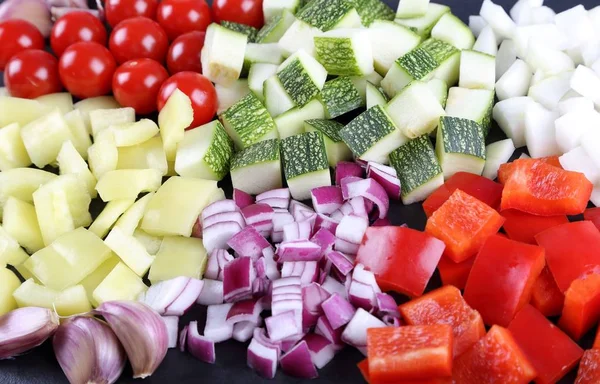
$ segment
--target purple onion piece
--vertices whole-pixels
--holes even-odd
[[[306,341],[302,341],[280,358],[280,363],[283,371],[287,374],[291,376],[306,379],[313,379],[318,377],[317,371],[312,361],[310,351],[307,345]]]
[[[335,292],[326,300],[322,304],[322,308],[333,329],[337,329],[349,323],[357,310],[345,299]]]
[[[190,354],[199,360],[213,365],[216,361],[215,342],[199,334],[197,321],[191,321],[188,327],[187,338],[187,349]]]
[[[276,373],[279,353],[278,349],[274,347],[266,345],[257,340],[256,337],[252,339],[247,351],[247,365],[251,368],[260,376],[266,379],[273,379]]]
[[[233,199],[235,202],[238,208],[242,209],[250,205],[254,204],[254,198],[249,194],[240,190],[236,189],[234,189],[233,194]]]
[[[307,344],[307,346],[310,352],[312,363],[319,369],[321,369],[329,363],[334,357],[337,351],[334,344],[328,339],[321,335],[313,334],[308,334],[303,339]]]
[[[341,185],[341,180],[347,177],[352,176],[361,178],[364,177],[364,169],[359,164],[352,162],[339,162],[336,167],[335,172],[335,177],[336,185]]]

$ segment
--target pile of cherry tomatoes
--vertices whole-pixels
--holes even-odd
[[[45,50],[46,42],[34,25],[22,20],[10,20],[0,23],[0,71],[4,71],[4,82],[10,94],[15,97],[34,98],[65,89],[77,98],[81,99],[112,94],[121,105],[134,108],[139,115],[147,115],[161,109],[172,92],[178,88],[191,98],[194,110],[194,127],[207,123],[214,117],[217,109],[217,96],[213,84],[202,74],[200,55],[204,44],[205,32],[210,23],[227,20],[260,28],[263,24],[262,0],[213,0],[212,8],[203,0],[105,0],[105,17],[110,30],[96,17],[84,11],[68,13],[56,21],[50,35],[51,54]]]

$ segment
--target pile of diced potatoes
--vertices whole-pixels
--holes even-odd
[[[184,130],[192,121],[193,113],[189,99],[177,90],[160,113],[159,124],[145,119],[136,122],[133,109],[120,107],[111,96],[88,99],[75,104],[68,93],[48,95],[36,100],[30,100],[0,96],[0,247],[0,316],[16,307],[31,306],[55,308],[59,315],[66,316],[86,312],[105,301],[135,299],[148,288],[142,279],[146,274],[152,283],[180,276],[202,278],[207,256],[201,240],[191,237],[193,227],[205,205],[225,198],[216,181],[176,176],[173,169],[178,143],[184,138]],[[101,213],[93,220],[89,206],[95,197],[106,203]],[[12,265],[26,281],[22,282],[6,265]],[[172,176],[163,184],[164,176]]]

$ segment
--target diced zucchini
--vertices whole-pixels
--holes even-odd
[[[451,13],[445,13],[436,24],[431,33],[432,37],[446,42],[454,46],[459,49],[471,49],[475,42],[475,38],[469,27],[465,24],[457,17]]]
[[[169,236],[164,238],[149,273],[149,279],[153,284],[158,282],[167,280],[182,276],[198,279],[202,279],[207,260],[207,253],[204,247],[201,239]]]
[[[440,120],[437,130],[436,149],[438,159],[443,171],[446,180],[458,172],[466,172],[480,175],[483,171],[486,161],[486,156],[485,137],[481,126],[474,121],[456,117],[443,116]]]
[[[335,118],[357,109],[365,105],[363,98],[354,84],[351,78],[344,76],[327,81],[325,84],[321,93],[321,98],[325,105],[327,118]]]
[[[88,150],[88,159],[89,167],[94,176],[99,179],[106,173],[117,169],[119,152],[114,141],[114,136],[110,130],[105,130],[99,134],[94,143]]]
[[[147,290],[147,286],[143,282],[139,276],[137,275],[123,263],[119,262],[113,269],[96,288],[93,293],[93,298],[98,305],[108,301],[123,300],[136,300],[139,295]]]
[[[30,307],[30,306],[53,309],[53,304],[59,293],[58,291],[52,289],[35,283],[34,279],[28,279],[19,286],[13,293],[13,297],[19,307]]]
[[[137,122],[119,125],[114,125],[110,128],[113,134],[116,146],[119,147],[134,146],[143,143],[159,134],[159,129],[155,122],[149,119],[142,119]]]
[[[277,130],[274,121],[265,107],[257,97],[252,93],[250,93],[219,116],[227,133],[232,139],[237,149],[243,149],[257,142],[270,139],[277,138]]]
[[[444,80],[434,78],[428,81],[427,84],[430,90],[436,97],[440,103],[440,104],[444,109],[446,106],[449,92],[447,84]]]
[[[421,37],[411,30],[392,21],[380,20],[375,20],[369,27],[369,33],[375,70],[384,77],[396,60],[409,52],[418,46],[421,41]]]
[[[97,198],[97,193],[95,189],[97,181],[88,166],[88,165],[78,152],[71,141],[67,141],[63,145],[58,155],[57,159],[61,175],[68,174],[76,175],[80,181],[86,185],[88,192],[92,198]]]
[[[357,28],[362,25],[360,17],[354,5],[347,1],[343,0],[312,0],[298,12],[297,17],[301,20],[318,29],[324,31],[341,28]]]
[[[338,132],[342,139],[351,150],[356,157],[366,161],[371,161],[381,163],[388,163],[388,154],[408,140],[397,127],[383,107],[379,106],[375,106],[358,116],[342,129]]]
[[[10,124],[17,123],[22,127],[33,121],[38,119],[54,110],[35,100],[14,97],[0,96],[0,127],[4,127]]]
[[[430,133],[436,128],[440,117],[446,114],[440,103],[436,97],[431,91],[427,83],[415,81],[406,88],[389,102],[386,109],[392,121],[407,138],[416,138],[422,135]]]
[[[282,15],[287,11],[293,14],[300,8],[300,0],[264,0],[262,5],[264,18],[267,23],[271,22],[274,19]]]
[[[123,199],[121,200],[114,200],[108,203],[94,221],[89,228],[89,230],[100,238],[104,238],[123,213],[129,209],[134,204],[135,200],[133,199]]]
[[[376,86],[370,83],[367,83],[366,94],[366,104],[367,110],[377,105],[385,107],[389,101],[382,88]]]
[[[529,103],[533,103],[532,99],[528,97],[518,97],[501,101],[495,104],[493,111],[493,117],[497,124],[508,137],[511,138],[516,148],[520,148],[526,146],[525,135],[525,116]]]
[[[305,200],[310,198],[312,189],[318,187],[331,185],[331,178],[323,134],[319,132],[308,132],[289,137],[281,141],[281,149],[284,172],[289,189],[293,198],[297,200]]]
[[[458,87],[454,87],[449,89],[447,103],[445,108],[447,116],[459,117],[475,121],[481,125],[486,136],[489,132],[492,122],[492,112],[494,105],[494,93],[492,90],[478,89],[471,89]]]
[[[251,66],[249,71],[248,78],[248,84],[249,88],[258,98],[261,102],[265,102],[264,91],[264,84],[266,80],[276,74],[278,65],[263,63],[256,63]],[[220,114],[223,111],[221,110],[217,112]]]
[[[292,12],[285,10],[280,15],[276,16],[271,19],[266,21],[265,25],[260,29],[257,35],[256,42],[261,44],[272,43],[278,43],[287,31],[296,20]],[[288,51],[287,55],[289,55]]]
[[[101,132],[112,126],[130,123],[135,123],[135,109],[127,107],[129,108],[103,109],[98,109],[89,112],[90,125],[92,130],[92,134],[95,140]]]
[[[227,175],[233,153],[233,142],[227,134],[221,123],[217,120],[196,129],[192,130],[186,132],[184,138],[178,145],[177,155],[175,165],[175,169],[178,174],[184,177],[193,177],[218,181]]]
[[[161,137],[157,136],[141,144],[135,146],[118,148],[118,158],[117,169],[155,169],[161,172],[162,175],[167,175],[168,167]]]
[[[281,188],[282,184],[280,156],[280,146],[278,138],[259,142],[235,154],[232,159],[230,172],[233,186],[235,188],[251,194],[258,194],[272,189]]]
[[[224,27],[233,31],[246,35],[248,38],[248,43],[252,43],[256,42],[257,35],[259,30],[249,25],[223,20],[219,23]]]
[[[367,84],[370,83],[376,86],[380,87],[383,77],[376,72],[374,72],[368,76],[360,77],[351,77],[352,82],[353,82],[355,87],[361,96],[363,100],[363,105],[366,105],[366,92]]]
[[[139,242],[143,244],[147,252],[151,255],[156,255],[158,252],[163,241],[163,238],[150,235],[142,230],[136,229],[133,235]]]
[[[32,163],[23,142],[21,135],[21,129],[18,123],[14,123],[0,129],[0,171],[5,171],[16,168],[28,167]]]
[[[74,107],[73,98],[71,94],[67,92],[57,93],[47,94],[36,98],[37,101],[43,104],[49,108],[54,109],[58,108],[63,115],[73,111]]]
[[[119,228],[125,233],[129,234],[133,234],[138,226],[144,215],[147,207],[150,201],[156,193],[151,192],[141,198],[125,211],[121,217],[117,220],[114,226]]]
[[[92,143],[89,132],[84,119],[83,113],[78,109],[76,109],[64,115],[64,119],[68,126],[71,133],[71,139],[75,147],[84,160],[87,160],[88,156],[88,150]]]
[[[284,88],[278,76],[276,74],[266,79],[263,85],[265,105],[269,113],[272,117],[276,117],[285,112],[295,107],[295,104]]]
[[[20,287],[21,283],[19,279],[12,271],[4,267],[0,269],[0,279],[3,283],[0,286],[0,317],[8,313],[17,308],[17,304],[12,294]]]
[[[4,207],[3,220],[3,227],[7,234],[15,240],[31,254],[36,252],[43,248],[44,244],[39,225],[36,212],[33,205],[10,196]]]
[[[280,115],[274,119],[279,134],[279,138],[282,139],[304,132],[304,124],[305,120],[316,119],[324,119],[326,113],[322,101],[315,99],[302,108],[296,107]]]
[[[430,3],[427,8],[426,14],[422,16],[414,18],[396,18],[395,22],[408,28],[414,31],[425,38],[429,37],[430,34],[435,25],[444,14],[450,12],[450,7],[443,5],[434,3]]]
[[[141,277],[145,275],[154,261],[154,257],[148,254],[145,247],[136,239],[131,235],[124,232],[118,227],[111,230],[104,243],[134,272]]]
[[[0,172],[0,208],[2,208],[10,196],[15,197],[21,200],[29,203],[33,202],[33,194],[39,187],[57,177],[55,174],[41,170],[30,168],[16,168],[11,170]],[[2,216],[2,209],[0,209],[0,219]]]
[[[252,43],[247,45],[244,62],[244,73],[248,73],[249,70],[252,64],[258,63],[281,64],[284,60],[283,52],[278,43],[260,43],[262,44]]]
[[[381,82],[381,86],[389,97],[394,97],[413,81],[417,80],[426,81],[433,77],[434,70],[438,67],[438,64],[430,53],[423,49],[419,46],[405,55],[397,59],[391,67],[385,77]]]
[[[499,167],[503,164],[508,162],[512,156],[515,150],[515,146],[510,138],[509,139],[501,140],[488,145],[486,149],[486,156],[487,156],[483,172],[483,176],[492,180],[497,178]]]
[[[395,17],[396,12],[385,3],[379,0],[346,0],[355,7],[361,19],[362,25],[369,27],[373,22],[378,20],[393,21]]]
[[[400,0],[399,3],[396,14],[396,17],[401,19],[421,17],[427,14],[429,4],[429,0]]]
[[[304,51],[301,50],[295,53],[282,63],[278,69],[277,77],[280,81],[282,86],[296,105],[301,107],[305,105],[320,93],[325,83],[327,76],[327,70],[316,60]]]
[[[3,267],[8,264],[14,266],[19,265],[26,261],[28,257],[27,253],[22,249],[16,239],[15,239],[5,230],[0,225],[0,263]]]
[[[79,110],[83,118],[88,134],[92,134],[92,131],[90,119],[90,112],[95,110],[106,109],[117,109],[121,107],[118,103],[113,96],[100,96],[82,100],[74,104],[74,109]]]
[[[285,56],[290,56],[299,50],[303,50],[313,57],[315,54],[314,37],[320,35],[322,31],[301,20],[296,19],[289,27],[281,37],[278,42],[280,47],[283,51]]]
[[[116,170],[108,172],[101,177],[98,181],[96,188],[101,199],[106,202],[115,200],[126,199],[135,199],[140,193],[147,192],[154,192],[160,187],[162,180],[162,176],[161,172],[154,169],[137,169],[135,170]]]
[[[46,115],[22,127],[20,131],[23,143],[31,160],[39,169],[55,162],[63,143],[71,139],[71,134],[69,128],[59,110],[56,109]]]
[[[402,186],[401,198],[403,203],[407,205],[425,200],[427,197],[444,183],[444,175],[435,153],[432,143],[427,135],[424,135],[408,142],[390,154],[390,163],[396,170]]]
[[[242,71],[245,53],[248,40],[247,36],[213,23],[208,28],[206,32],[205,44],[202,50],[201,57],[203,75],[210,79],[212,82],[226,86],[233,84],[239,78]]]
[[[460,77],[459,86],[465,88],[494,90],[495,86],[495,69],[495,57],[484,53],[468,50],[463,50],[461,53],[460,64]]]
[[[323,34],[314,38],[316,53],[319,61],[330,75],[349,76],[364,76],[368,75],[374,71],[372,50],[368,32],[364,30],[354,29],[336,29]]]
[[[431,38],[422,43],[420,47],[429,53],[437,63],[437,67],[433,73],[433,77],[444,80],[450,87],[458,83],[460,66],[460,51],[451,45],[441,40]]]
[[[232,106],[239,101],[244,97],[250,92],[249,85],[249,81],[246,79],[239,79],[232,85],[227,87],[217,84],[216,83],[215,87],[217,94],[218,105],[217,114],[220,114]],[[261,92],[262,94],[262,87]]]
[[[304,127],[306,132],[318,131],[322,133],[324,138],[327,156],[330,167],[334,167],[341,161],[351,160],[352,156],[352,153],[339,134],[339,131],[344,128],[344,125],[333,120],[308,120],[304,122]]]
[[[168,161],[175,161],[177,145],[183,139],[185,130],[191,125],[194,119],[194,113],[191,101],[189,97],[177,88],[169,97],[166,103],[158,116],[158,123],[165,153]]]

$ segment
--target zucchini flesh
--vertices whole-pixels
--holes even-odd
[[[448,96],[448,87],[445,81],[440,79],[435,78],[428,81],[427,84],[431,92],[433,93],[440,103],[440,105],[444,108],[446,107]]]
[[[436,152],[446,180],[458,172],[466,172],[481,175],[485,166],[486,156],[485,138],[481,126],[477,123],[471,120],[461,118],[445,116],[441,118],[437,129]]]
[[[276,117],[285,112],[291,109],[296,105],[283,87],[277,75],[275,74],[266,80],[263,84],[265,104],[269,113],[272,117]]]
[[[349,112],[364,106],[363,99],[350,78],[343,76],[326,82],[321,93],[321,98],[326,107],[327,117],[330,118],[335,118]]]
[[[454,87],[449,90],[446,107],[446,115],[451,116],[464,118],[478,122],[482,127],[486,137],[492,125],[492,113],[494,105],[494,92],[489,90],[481,89],[471,89],[458,87]]]
[[[237,153],[232,157],[230,170],[233,187],[250,194],[258,194],[272,189],[281,188],[282,184],[280,154],[280,141],[277,139],[272,139],[259,142]]]
[[[247,79],[239,79],[231,85],[227,87],[217,84],[215,85],[215,89],[217,93],[218,107],[217,114],[220,114],[229,108],[240,100],[250,92],[248,83],[249,83]]]
[[[230,85],[240,77],[243,67],[245,52],[248,41],[248,37],[244,34],[236,32],[217,24],[212,23],[208,28],[206,32],[205,44],[202,50],[201,58],[203,74],[213,82],[219,84],[226,86]]]
[[[299,50],[303,50],[313,57],[315,54],[314,37],[322,33],[322,31],[301,20],[295,19],[279,40],[278,43],[283,51],[285,56],[290,56]]]
[[[276,16],[272,19],[267,21],[265,25],[258,31],[256,38],[256,43],[262,43],[260,44],[271,43],[277,43],[283,37],[286,32],[296,20],[296,19],[292,13],[286,10],[280,15]]]
[[[247,46],[244,59],[243,73],[247,74],[252,64],[259,63],[266,63],[280,65],[284,60],[282,48],[277,43],[263,44],[249,43]]]
[[[364,76],[373,72],[373,56],[367,31],[352,29],[337,29],[318,36],[314,39],[317,58],[330,75],[351,76]]]
[[[409,52],[418,46],[421,41],[421,37],[411,30],[392,21],[377,20],[369,25],[369,36],[371,44],[375,70],[380,74],[385,76],[396,60]]]
[[[465,24],[456,16],[450,13],[445,13],[436,24],[431,33],[432,37],[446,42],[459,49],[471,49],[475,42],[475,38],[469,27]]]
[[[460,62],[460,79],[459,86],[465,88],[494,90],[496,81],[496,66],[495,57],[478,51],[463,50],[461,53]]]
[[[306,132],[318,131],[322,133],[324,138],[327,156],[330,167],[334,167],[341,161],[351,160],[352,156],[352,153],[346,144],[342,140],[341,136],[339,135],[339,131],[344,128],[344,125],[333,120],[316,119],[314,120],[309,120],[305,121],[304,126]]]
[[[430,3],[428,7],[425,15],[419,17],[406,19],[396,17],[395,22],[408,28],[414,31],[425,38],[429,37],[431,32],[435,25],[444,14],[450,12],[450,8],[447,6],[435,3]]]
[[[377,20],[384,20],[393,21],[395,17],[395,11],[383,2],[379,0],[346,0],[355,7],[360,17],[362,24],[367,27]]]
[[[263,63],[256,63],[251,66],[249,71],[248,78],[248,84],[249,88],[259,99],[264,102],[264,84],[267,79],[276,74],[278,66],[273,64]]]
[[[366,92],[366,97],[367,109],[369,109],[376,105],[383,106],[387,105],[388,101],[389,101],[382,88],[376,86],[368,82]]]
[[[409,84],[416,80],[426,81],[433,77],[433,71],[437,68],[438,64],[431,54],[419,46],[405,55],[396,60],[382,81],[381,86],[389,97],[394,97]]]
[[[396,14],[396,17],[401,18],[410,18],[421,17],[426,15],[428,8],[429,4],[429,0],[400,0],[399,3]]]
[[[263,12],[264,18],[267,23],[280,16],[285,12],[295,13],[299,9],[300,5],[300,0],[263,0]]]
[[[274,119],[279,135],[280,139],[284,139],[290,136],[296,135],[304,132],[304,124],[305,120],[314,119],[325,119],[325,109],[322,103],[318,99],[314,99],[302,108],[298,107],[294,108],[280,115]]]
[[[219,24],[224,27],[233,31],[246,35],[248,38],[248,43],[252,43],[256,42],[258,31],[259,30],[253,27],[243,24],[233,22],[224,20]]]
[[[376,72],[374,72],[368,76],[358,77],[351,77],[351,79],[363,100],[363,104],[367,105],[366,104],[366,89],[368,82],[376,86],[380,86],[383,79],[383,77]]]

